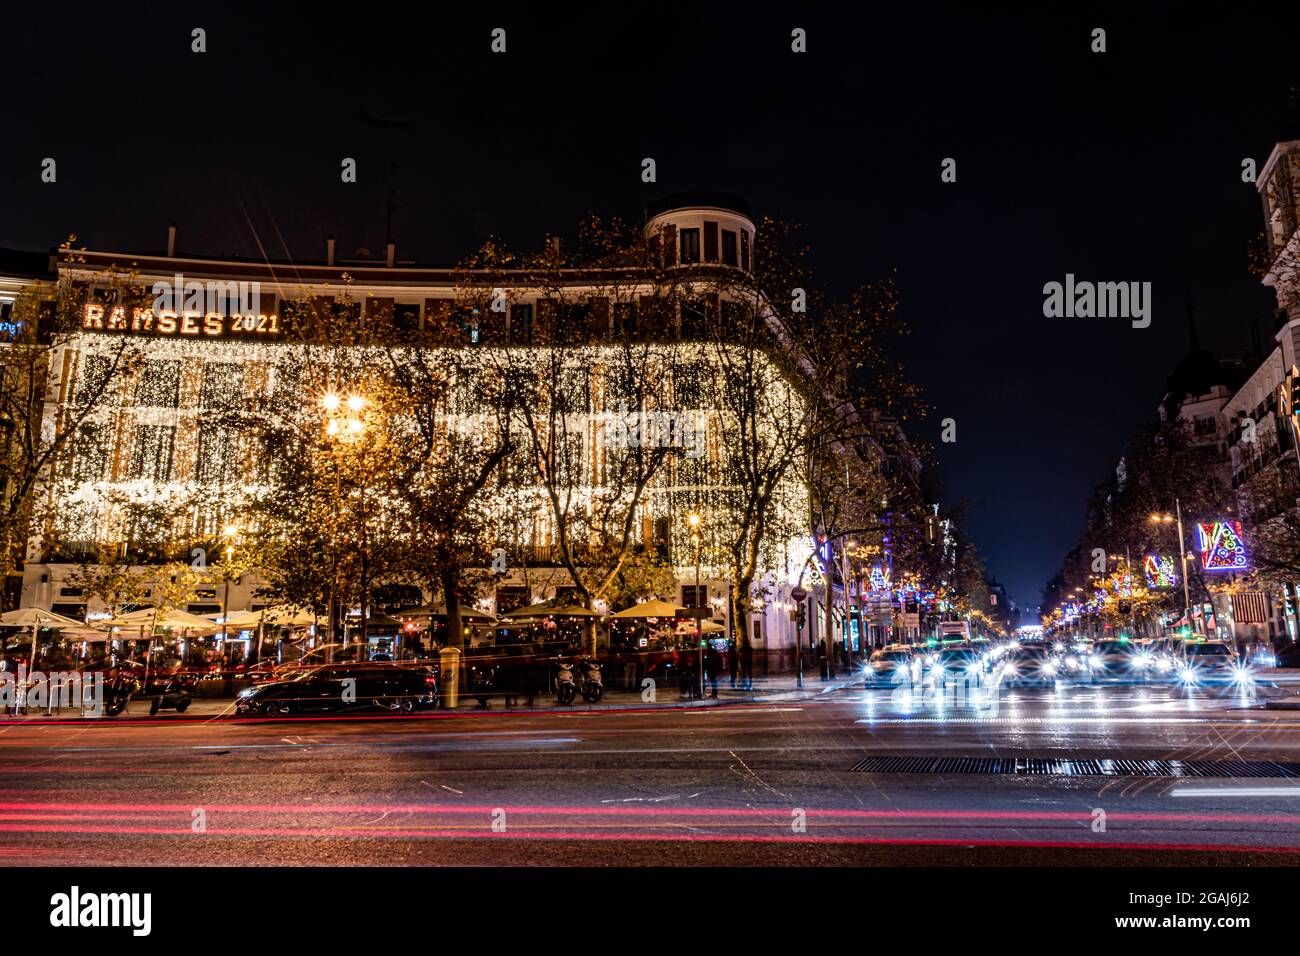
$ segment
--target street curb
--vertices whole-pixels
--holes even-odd
[[[526,708],[481,708],[470,704],[447,710],[436,709],[421,713],[421,717],[440,719],[492,715],[586,714],[612,712],[638,712],[645,713],[754,704],[789,703],[809,700],[854,687],[858,681],[843,681],[823,687],[770,692],[742,692],[721,690],[718,698],[673,700],[653,703],[619,703],[560,707],[556,705]],[[114,717],[100,716],[26,716],[0,715],[0,726],[51,725],[142,725],[179,722],[261,722],[284,719],[250,715],[242,716],[234,713],[232,700],[219,712],[206,713],[191,711],[185,713],[165,712],[154,715],[125,713]],[[295,715],[294,720],[342,719],[371,721],[393,719],[397,715],[377,714],[322,715]]]
[[[1276,710],[1300,710],[1300,697],[1294,697],[1267,701],[1263,704],[1265,709]]]

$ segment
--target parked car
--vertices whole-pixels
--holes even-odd
[[[242,691],[236,700],[236,711],[241,714],[283,715],[299,713],[341,713],[370,710],[408,713],[436,705],[439,686],[436,673],[429,668],[382,664],[332,664],[303,671],[288,679],[266,682]]]

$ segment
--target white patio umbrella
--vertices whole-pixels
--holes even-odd
[[[686,608],[657,599],[644,602],[615,613],[610,616],[618,619],[641,618],[673,618],[686,616]]]
[[[31,668],[35,668],[37,632],[42,627],[51,627],[61,629],[69,628],[86,629],[84,623],[54,612],[34,607],[27,607],[0,614],[0,626],[31,627]]]

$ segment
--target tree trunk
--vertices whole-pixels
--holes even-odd
[[[738,580],[732,594],[732,622],[736,645],[735,650],[739,659],[739,672],[741,679],[741,686],[746,689],[752,687],[753,665],[753,650],[749,632],[748,609],[748,596],[751,591],[753,580],[752,576],[742,576]]]
[[[464,633],[459,595],[459,568],[444,563],[441,575],[441,581],[444,597],[449,646],[464,650]]]

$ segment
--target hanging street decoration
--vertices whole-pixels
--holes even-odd
[[[1202,566],[1205,571],[1221,571],[1244,570],[1249,564],[1240,522],[1232,520],[1221,520],[1213,523],[1197,525],[1199,548],[1201,555]]]
[[[1147,587],[1151,589],[1171,589],[1177,587],[1179,580],[1173,557],[1164,555],[1150,554],[1145,556],[1143,566]]]

